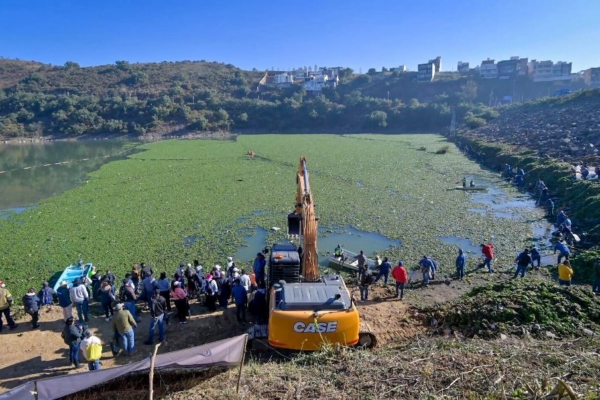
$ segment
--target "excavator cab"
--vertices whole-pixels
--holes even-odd
[[[295,213],[292,213],[288,214],[288,235],[292,235],[299,236],[301,233],[301,225],[302,217],[301,215],[294,212]]]

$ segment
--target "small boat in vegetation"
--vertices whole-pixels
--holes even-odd
[[[55,291],[59,288],[62,281],[68,282],[70,288],[72,286],[74,281],[78,278],[88,277],[92,271],[93,265],[92,263],[81,264],[77,263],[66,267],[58,279],[54,286]]]
[[[329,255],[328,258],[330,266],[341,269],[345,269],[353,271],[358,271],[358,262],[355,258],[358,254],[342,248],[342,257],[337,257],[333,254]],[[375,260],[366,257],[366,263],[370,269],[376,269],[376,264]]]
[[[457,186],[453,189],[457,190],[470,191],[484,191],[488,189],[486,187],[476,186],[471,187],[467,186],[468,187],[459,186]]]

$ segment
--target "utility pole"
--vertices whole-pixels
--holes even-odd
[[[456,137],[456,121],[455,110],[456,109],[452,108],[452,116],[450,130],[450,135],[449,135],[451,139],[455,139]]]

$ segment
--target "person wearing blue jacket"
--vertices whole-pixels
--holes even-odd
[[[462,279],[464,278],[466,265],[466,255],[463,251],[463,250],[459,248],[458,251],[458,256],[456,260],[457,279],[463,280]]]
[[[264,255],[261,253],[257,253],[257,255],[254,261],[253,266],[253,271],[255,275],[256,280],[259,285],[265,282],[265,271],[266,261]]]
[[[431,274],[434,267],[432,261],[433,260],[429,259],[425,254],[421,260],[420,259],[419,266],[421,266],[421,271],[423,275],[423,282],[424,286],[428,287],[430,278],[430,274]]]
[[[41,300],[41,304],[44,305],[49,306],[53,304],[53,299],[54,291],[53,289],[49,287],[49,283],[44,281],[42,289],[40,290],[39,297]]]
[[[557,260],[557,264],[560,264],[563,258],[569,259],[570,255],[570,251],[567,245],[564,241],[560,241],[555,244],[554,249],[554,253],[555,255],[558,250],[559,254]]]
[[[41,301],[36,294],[36,290],[34,288],[30,288],[25,296],[23,296],[22,300],[24,307],[25,312],[32,316],[32,329],[36,329],[40,327],[39,322],[38,324],[39,318],[39,312]]]
[[[59,304],[62,309],[63,313],[63,318],[65,322],[70,318],[72,318],[72,303],[69,290],[67,281],[62,281],[60,286],[56,292],[58,299]]]
[[[387,257],[384,257],[383,261],[379,267],[379,271],[374,282],[375,283],[377,283],[379,279],[383,276],[384,278],[384,285],[387,285],[390,273],[392,267]]]
[[[559,226],[563,224],[567,218],[567,216],[563,209],[562,211],[561,209],[557,217],[556,225]]]
[[[231,291],[236,307],[236,315],[238,323],[246,324],[246,318],[245,311],[247,303],[247,292],[243,285],[242,287],[239,277],[234,282],[234,286]]]

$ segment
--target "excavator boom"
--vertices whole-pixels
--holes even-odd
[[[305,157],[301,156],[297,176],[297,192],[296,197],[295,212],[288,215],[288,235],[299,236],[301,241],[302,249],[301,273],[306,281],[315,281],[319,279],[317,245],[317,223],[318,219],[315,214],[314,204],[310,187],[308,170],[307,170]]]

